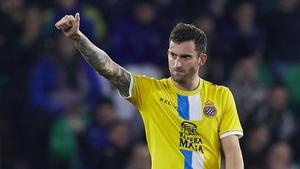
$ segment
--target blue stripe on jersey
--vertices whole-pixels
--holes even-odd
[[[177,98],[178,108],[179,116],[186,120],[189,120],[189,107],[188,96],[184,96],[177,94]]]
[[[189,120],[189,101],[188,96],[184,96],[177,94],[177,98],[178,108],[179,116],[186,120]],[[180,150],[184,157],[184,169],[192,169],[192,151],[184,150]]]
[[[180,150],[184,157],[184,169],[192,169],[192,152],[187,150]]]

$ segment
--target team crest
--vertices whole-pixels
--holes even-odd
[[[214,102],[209,101],[208,100],[205,104],[203,111],[206,116],[210,118],[215,116],[217,112],[216,108],[213,103]]]

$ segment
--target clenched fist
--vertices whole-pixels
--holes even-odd
[[[71,15],[66,15],[55,24],[56,28],[60,30],[62,30],[66,37],[71,38],[79,34],[80,33],[79,29],[80,25],[80,17],[79,13],[76,13],[75,18]]]

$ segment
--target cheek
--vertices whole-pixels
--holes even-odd
[[[199,69],[200,65],[199,66],[198,62],[190,62],[192,63],[187,63],[189,64],[185,65],[185,67],[189,67],[189,70],[195,72],[193,71],[197,71]]]
[[[169,57],[168,56],[168,60],[169,66],[173,66],[174,64],[174,60]]]
[[[183,67],[190,67],[191,68],[196,66],[195,62],[192,60],[189,60],[181,62]]]

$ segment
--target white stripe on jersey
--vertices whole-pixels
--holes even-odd
[[[192,96],[188,96],[189,108],[189,120],[202,120],[202,111],[201,98],[199,93],[196,94]]]

